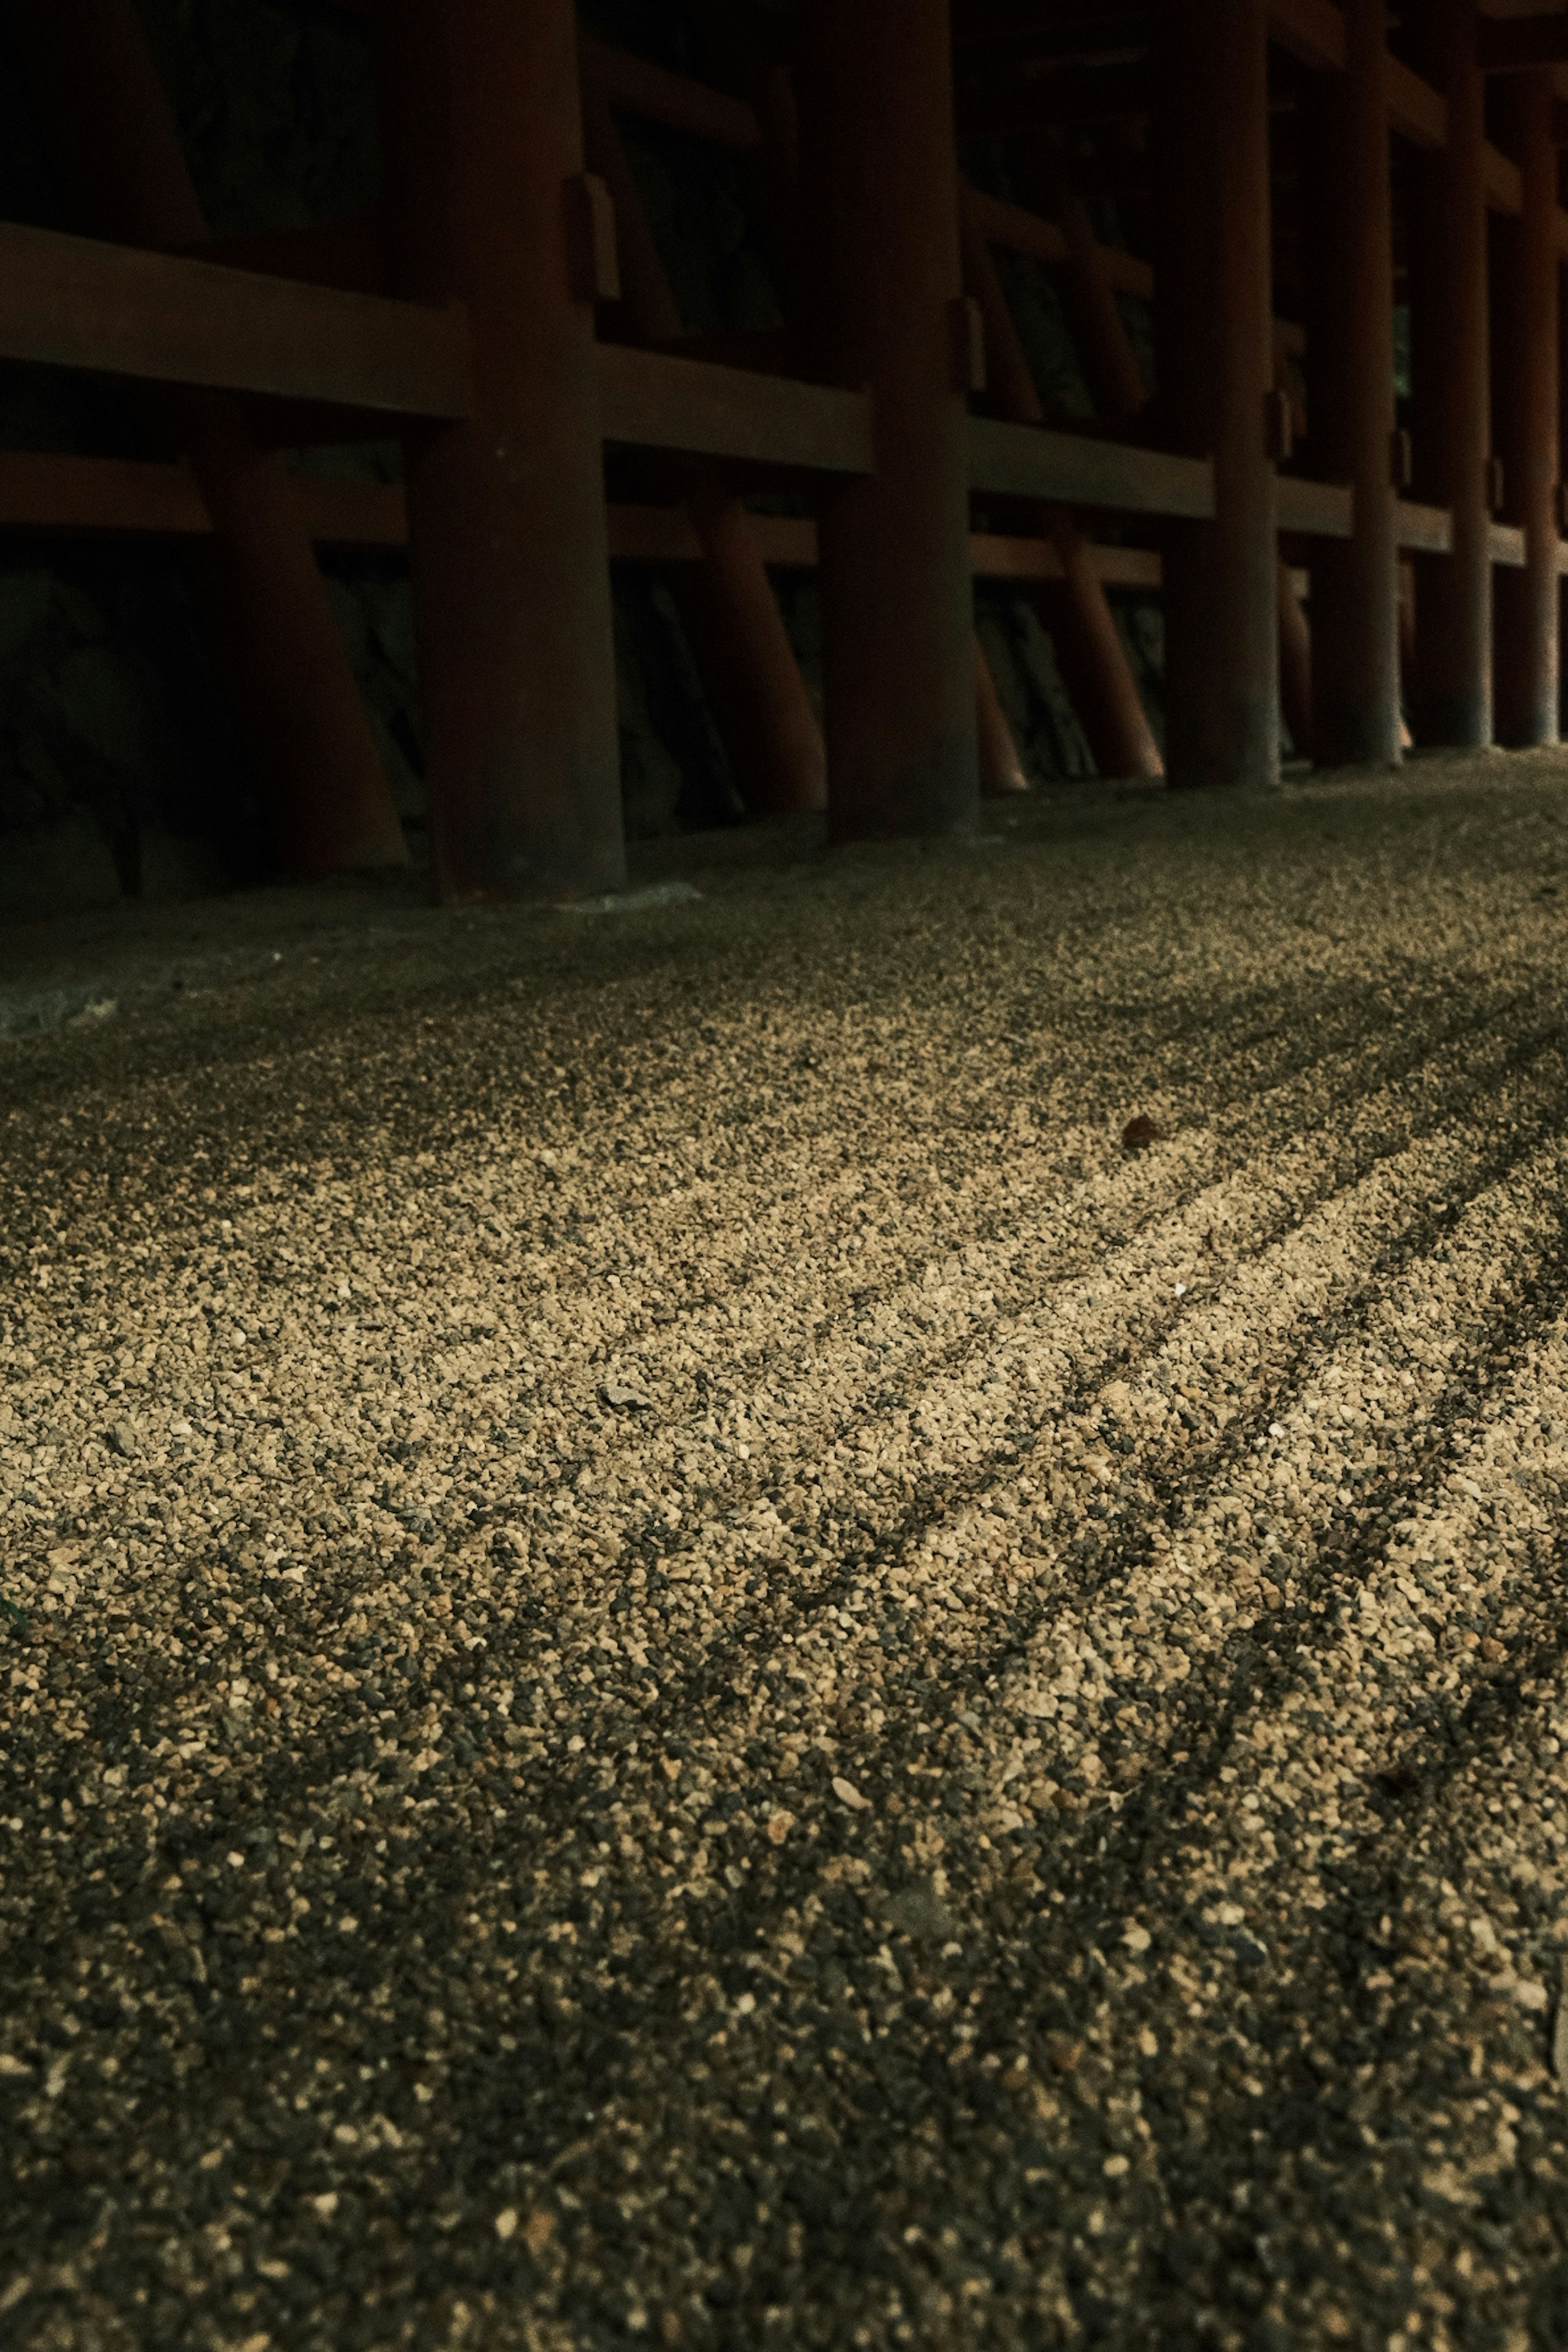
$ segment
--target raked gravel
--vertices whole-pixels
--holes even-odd
[[[548,909],[436,913],[362,893],[285,894],[16,940],[0,1083],[0,2339],[10,2352],[382,2352],[382,2347],[1114,2347],[1114,2352],[1529,2352],[1568,2345],[1568,757],[1440,761],[1260,797],[1112,798],[1030,809],[997,841],[710,867],[586,922]]]

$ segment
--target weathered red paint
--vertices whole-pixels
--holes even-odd
[[[1483,81],[1476,64],[1476,0],[1435,0],[1427,23],[1433,45],[1424,63],[1446,98],[1447,139],[1443,150],[1412,156],[1409,255],[1414,411],[1414,495],[1452,512],[1452,552],[1417,559],[1419,622],[1415,665],[1415,732],[1417,742],[1483,748],[1493,737],[1492,593],[1488,477],[1491,431],[1489,356],[1489,290]]]
[[[1319,762],[1396,765],[1401,757],[1394,435],[1395,422],[1393,244],[1385,0],[1345,0],[1346,70],[1317,79],[1308,131],[1308,409],[1312,471],[1323,478],[1352,485],[1355,531],[1349,541],[1325,540],[1313,552],[1311,568],[1312,749]]]
[[[617,884],[625,872],[609,571],[592,292],[575,282],[568,237],[568,185],[584,169],[575,17],[570,0],[387,0],[374,14],[389,249],[398,291],[421,299],[464,301],[472,329],[476,414],[471,421],[420,433],[408,443],[408,499],[430,805],[439,888],[449,898],[593,890]]]
[[[826,491],[821,506],[820,545],[830,832],[837,838],[966,830],[978,817],[978,776],[963,387],[956,366],[952,306],[962,293],[948,0],[803,0],[798,17],[804,301],[808,338],[817,369],[829,381],[875,393],[879,466],[875,477]]]
[[[1166,662],[1166,768],[1172,784],[1270,784],[1279,779],[1279,722],[1275,476],[1265,438],[1265,405],[1273,381],[1265,0],[1192,0],[1163,11],[1152,79],[1161,240],[1155,261],[1157,372],[1165,430],[1174,451],[1214,457],[1217,515],[1212,523],[1169,521],[1163,530]]]

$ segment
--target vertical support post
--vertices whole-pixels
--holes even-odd
[[[958,363],[955,310],[961,286],[949,0],[804,0],[798,16],[804,286],[808,342],[826,381],[871,390],[876,404],[878,473],[826,494],[820,516],[819,580],[823,611],[830,833],[836,839],[966,830],[978,815],[975,681],[966,460],[966,384]]]
[[[1307,148],[1310,160],[1308,213],[1310,436],[1315,473],[1353,488],[1354,533],[1350,541],[1326,541],[1312,552],[1313,751],[1318,762],[1397,765],[1401,757],[1397,613],[1398,580],[1393,442],[1395,420],[1392,198],[1385,0],[1344,0],[1345,70],[1318,78]]]
[[[1160,12],[1156,121],[1162,236],[1154,278],[1159,384],[1172,447],[1214,458],[1217,513],[1213,523],[1169,522],[1163,533],[1166,653],[1166,765],[1172,784],[1274,784],[1280,773],[1275,473],[1265,436],[1266,404],[1272,379],[1270,218],[1265,0],[1194,0]]]
[[[158,396],[163,413],[183,441],[215,526],[208,562],[212,626],[283,863],[295,875],[405,866],[409,856],[369,718],[283,460],[254,446],[239,402],[218,394],[180,390]],[[137,13],[128,0],[61,0],[47,8],[12,8],[6,21],[75,219],[89,234],[151,247],[200,247],[209,234]]]
[[[1418,742],[1481,749],[1493,738],[1492,604],[1489,486],[1490,443],[1488,239],[1484,174],[1484,83],[1477,64],[1477,0],[1435,0],[1428,70],[1447,100],[1447,140],[1443,150],[1413,157],[1410,252],[1415,495],[1452,510],[1452,552],[1417,560],[1420,624],[1416,657],[1415,736]]]
[[[1556,247],[1557,163],[1552,124],[1553,89],[1549,68],[1513,77],[1509,91],[1522,183],[1522,208],[1517,230],[1515,300],[1498,330],[1506,338],[1498,381],[1506,387],[1505,488],[1509,515],[1523,530],[1525,565],[1502,571],[1494,586],[1498,734],[1500,741],[1518,746],[1553,744],[1559,740],[1559,590],[1556,488],[1559,468],[1559,267]]]
[[[389,243],[401,292],[421,299],[464,301],[471,323],[476,412],[472,419],[413,437],[408,451],[408,502],[426,740],[426,768],[439,888],[451,899],[604,888],[625,878],[616,698],[592,289],[574,275],[568,236],[568,187],[584,171],[576,31],[572,0],[385,0],[373,16]]]

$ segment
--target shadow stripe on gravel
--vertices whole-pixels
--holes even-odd
[[[693,1705],[725,1715],[744,1703],[727,1688],[733,1661],[743,1653],[721,1633],[693,1672],[665,1683],[657,1700],[637,1710],[634,1719],[644,1735],[682,1724]],[[1319,1324],[1295,1352],[1292,1377],[1299,1381],[1302,1363],[1318,1358],[1352,1325],[1378,1288],[1442,1232],[1452,1229],[1461,1211],[1458,1206],[1441,1219],[1417,1218],[1384,1251],[1352,1301],[1325,1326]],[[1093,1578],[1079,1573],[1053,1587],[1035,1616],[1037,1625],[1066,1601],[1093,1595],[1149,1555],[1135,1538],[1104,1547]],[[308,1742],[297,1764],[272,1783],[276,1794],[352,1768],[365,1736],[356,1726],[338,1743]],[[1553,1123],[1545,1114],[1528,1130],[1514,1129],[1508,1143],[1487,1156],[1466,1200],[1472,1200],[1520,1161]],[[1211,1476],[1243,1449],[1264,1415],[1279,1410],[1287,1385],[1272,1385],[1252,1415],[1240,1417],[1207,1457]],[[980,1677],[995,1673],[1025,1650],[1029,1636],[1026,1623],[1007,1642],[962,1661],[950,1654],[941,1661],[945,1669]],[[982,1491],[1021,1466],[1034,1440],[1026,1433],[1014,1451],[980,1467],[967,1485],[944,1477],[943,1487],[957,1499]],[[929,1523],[917,1507],[903,1514],[898,1527],[856,1556],[862,1572],[891,1559]],[[1061,1409],[1081,1411],[1103,1381],[1127,1367],[1124,1349],[1092,1369]],[[184,1679],[172,1664],[149,1657],[153,1683],[144,1695],[144,1714],[155,1714],[157,1683],[173,1691]],[[107,1696],[101,1720],[89,1708],[93,1737],[113,1730],[122,1702]],[[845,1590],[842,1578],[828,1578],[810,1598],[809,1606],[822,1606]],[[510,1644],[492,1625],[490,1673],[503,1671]],[[1173,1313],[1163,1328],[1146,1336],[1144,1348],[1152,1348],[1182,1318]],[[894,1687],[900,1680],[897,1653],[884,1655],[885,1671]],[[1179,1465],[1188,1482],[1205,1469],[1202,1455]],[[1541,1300],[1529,1312],[1531,1328],[1549,1312],[1551,1301]],[[1270,1234],[1266,1248],[1291,1229],[1291,1220],[1282,1220]],[[1287,1614],[1306,1625],[1310,1612],[1300,1610]],[[416,1681],[413,1693],[422,1696],[431,1685]],[[1166,1504],[1174,1493],[1173,1474],[1165,1489]],[[673,1547],[644,1557],[667,1557]],[[571,1767],[557,1766],[570,1783]],[[1387,1155],[1373,1153],[1367,1166]]]
[[[1218,1446],[1172,1464],[1154,1491],[1155,1507],[1172,1508],[1180,1491],[1206,1472],[1213,1477],[1241,1454],[1304,1376],[1366,1312],[1386,1286],[1457,1224],[1465,1209],[1527,1160],[1562,1125],[1563,1097],[1557,1095],[1533,1120],[1511,1129],[1506,1140],[1485,1151],[1442,1215],[1418,1214],[1384,1248],[1349,1301],[1305,1334],[1259,1402],[1228,1425]],[[797,1577],[786,1577],[782,1587],[798,1615],[835,1603],[846,1594],[849,1574],[865,1575],[896,1559],[934,1522],[930,1502],[936,1478],[923,1497],[906,1507],[890,1528],[870,1532],[870,1540],[854,1553],[852,1571],[840,1567],[802,1596]],[[1184,1319],[1184,1310],[1175,1307],[1161,1323],[1140,1333],[1133,1347],[1122,1342],[1076,1379],[1051,1418],[1088,1412],[1101,1389],[1152,1353]],[[1046,1429],[1017,1431],[1005,1453],[984,1462],[966,1476],[939,1474],[941,1491],[951,1506],[974,1499],[1014,1475],[1046,1438]],[[689,1683],[665,1684],[650,1723],[679,1717],[694,1697],[721,1698],[728,1664],[744,1653],[721,1632]],[[1079,1577],[1043,1594],[1034,1622],[1037,1625],[1068,1596],[1100,1590],[1148,1553],[1133,1540],[1102,1547],[1100,1566],[1092,1583]],[[1027,1648],[1026,1626],[1005,1643],[974,1657],[975,1667],[991,1673]],[[1370,1151],[1347,1181],[1319,1194],[1319,1202],[1334,1197],[1415,1139],[1408,1130],[1389,1151]],[[649,1562],[677,1556],[690,1545],[640,1533],[632,1538]],[[1526,1067],[1560,1045],[1556,1032],[1549,1032],[1512,1059],[1512,1067]],[[1299,1219],[1292,1209],[1269,1230],[1255,1258],[1292,1233]],[[1537,1325],[1552,1311],[1550,1298],[1535,1302],[1530,1316]],[[988,1342],[958,1351],[963,1362]]]

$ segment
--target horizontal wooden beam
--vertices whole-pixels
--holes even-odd
[[[0,451],[0,527],[9,530],[185,536],[209,532],[211,517],[188,466],[122,460],[65,454]]]
[[[681,564],[702,561],[703,545],[685,507],[611,504],[608,509],[610,553],[614,561],[631,563]],[[750,516],[749,527],[766,564],[779,568],[807,570],[816,568],[818,555],[817,527],[813,517]]]
[[[199,247],[182,247],[195,257],[297,281],[381,295],[392,290],[383,222],[378,206],[353,215],[291,229],[232,235],[205,240]]]
[[[1353,531],[1353,502],[1352,489],[1345,485],[1325,483],[1300,477],[1280,475],[1277,483],[1277,527],[1282,531],[1348,540]]]
[[[1062,267],[1069,258],[1066,236],[1058,225],[1026,207],[968,187],[963,194],[963,204],[980,235],[989,242],[1036,259],[1049,267]],[[1152,270],[1149,269],[1149,294],[1152,292]]]
[[[608,510],[611,555],[617,562],[655,563],[695,562],[701,559],[701,542],[684,509],[613,504]],[[1064,576],[1059,555],[1051,541],[1037,537],[976,532],[971,536],[971,566],[975,578],[1035,582],[1058,581]],[[766,564],[773,568],[809,570],[817,562],[817,526],[813,519],[752,515],[749,523]],[[1161,559],[1154,550],[1096,544],[1089,553],[1103,585],[1155,593],[1161,585]]]
[[[370,299],[378,334],[348,357],[310,343],[297,356],[276,351],[270,339],[300,315],[275,295],[319,297],[326,316],[307,304],[304,315],[325,328],[349,297],[217,268],[199,282],[239,280],[246,298],[208,325],[205,341],[182,315],[168,322],[156,299],[141,299],[146,280],[136,271],[118,315],[101,302],[89,317],[51,318],[45,296],[4,276],[9,230],[0,224],[0,355],[103,370],[106,346],[121,373],[325,401],[343,438],[366,411],[435,417],[461,415],[468,397],[467,341],[461,316]],[[603,432],[607,441],[819,472],[864,476],[875,470],[873,416],[868,395],[667,354],[602,344],[599,353]],[[109,255],[104,283],[125,289],[117,268],[123,248],[93,247],[87,276]],[[83,240],[49,235],[80,284]],[[137,251],[128,258],[172,269],[177,290],[190,264]],[[433,357],[420,339],[431,326],[452,340]],[[395,337],[409,318],[419,331],[409,350],[398,350]],[[245,315],[247,302],[260,308],[259,323]]]
[[[972,571],[976,578],[1026,582],[1054,582],[1066,576],[1055,542],[1046,539],[990,533],[973,533],[971,539]],[[1157,593],[1162,584],[1161,557],[1156,550],[1091,543],[1089,551],[1096,574],[1104,586]]]
[[[1331,71],[1344,68],[1345,39],[1342,12],[1331,0],[1268,0],[1269,33],[1275,42],[1316,71]],[[1442,95],[1398,58],[1389,59],[1390,129],[1413,143],[1429,149],[1440,149],[1447,142],[1447,104]],[[1490,143],[1483,152],[1483,186],[1489,210],[1517,215],[1522,202],[1519,166]],[[1482,40],[1528,25],[1568,26],[1568,17],[1482,21]],[[1559,247],[1568,254],[1568,213],[1559,213]]]
[[[1452,515],[1448,509],[1400,499],[1395,508],[1397,544],[1403,549],[1414,551],[1446,554],[1452,551]]]
[[[979,233],[989,242],[1029,256],[1050,267],[1060,267],[1069,259],[1066,237],[1058,225],[1016,204],[970,190],[964,199]],[[1113,289],[1148,300],[1152,299],[1153,275],[1152,266],[1120,249],[1103,246],[1098,248],[1099,258]]]
[[[1419,147],[1433,150],[1443,148],[1447,140],[1447,107],[1445,96],[1398,58],[1390,58],[1387,69],[1390,124],[1392,131]]]
[[[756,111],[747,104],[695,79],[662,68],[614,46],[596,39],[584,38],[579,45],[584,66],[598,75],[609,104],[617,110],[708,142],[739,152],[755,151],[763,142]]]
[[[47,453],[0,451],[0,529],[89,535],[126,533],[152,536],[195,537],[211,532],[211,517],[188,465]],[[406,543],[408,527],[402,484],[353,478],[297,476],[292,482],[311,539],[329,545],[399,547]]]
[[[141,379],[330,404],[397,417],[460,418],[471,406],[468,326],[460,308],[441,310],[284,279],[184,256],[158,253],[11,223],[0,223],[0,357]]]
[[[963,202],[979,234],[991,244],[1026,255],[1053,268],[1066,264],[1069,257],[1065,234],[1055,223],[1019,205],[966,188]],[[1154,278],[1152,266],[1120,249],[1102,246],[1097,248],[1098,263],[1113,289],[1150,301],[1153,298]],[[1278,350],[1299,353],[1305,349],[1304,330],[1293,321],[1275,320],[1275,338]]]
[[[1214,472],[1211,461],[972,415],[968,422],[968,473],[971,490],[1092,509],[1209,519],[1215,514]]]
[[[1319,71],[1344,70],[1346,57],[1346,38],[1342,13],[1331,0],[1268,0],[1268,16],[1269,38],[1310,68]]]
[[[579,45],[584,62],[603,74],[609,102],[618,110],[724,147],[743,151],[758,148],[763,141],[754,109],[694,79],[662,68],[614,45],[584,36]],[[341,13],[367,17],[373,13],[374,0],[324,0]]]
[[[210,534],[211,518],[187,465],[45,453],[0,451],[0,531],[191,538]],[[397,550],[408,543],[404,486],[358,478],[295,476],[291,482],[309,535],[319,545]],[[694,564],[702,561],[703,546],[685,508],[613,503],[606,509],[611,560],[632,564]],[[969,544],[974,578],[1038,584],[1061,580],[1064,570],[1053,541],[1035,536],[974,532]],[[814,570],[818,560],[817,527],[814,518],[753,515],[750,522],[765,565],[776,569]],[[1162,586],[1161,556],[1153,550],[1100,543],[1089,549],[1097,576],[1105,587],[1157,595]],[[1402,500],[1396,509],[1398,544],[1406,551],[1447,553],[1452,541],[1448,510]],[[1493,530],[1493,561],[1522,563],[1522,535],[1499,525]],[[1300,568],[1290,574],[1298,596],[1310,595],[1310,574]],[[1560,550],[1560,569],[1568,573],[1568,541]]]
[[[599,352],[602,428],[605,441],[826,473],[866,476],[875,471],[874,418],[870,395],[629,347],[602,344]]]
[[[1268,0],[1269,35],[1274,43],[1316,71],[1343,71],[1347,54],[1343,12],[1331,0]],[[1447,108],[1444,97],[1398,59],[1389,60],[1389,120],[1394,131],[1422,146],[1441,147],[1447,140]]]
[[[68,454],[0,451],[0,530],[199,538],[212,531],[211,517],[187,464],[114,459]],[[296,475],[291,481],[311,539],[321,544],[400,549],[407,544],[406,504],[402,483]],[[685,508],[613,503],[607,509],[610,553],[616,562],[653,564],[697,563],[704,558],[701,541]],[[975,532],[970,542],[975,577],[1041,582],[1062,578],[1061,562],[1051,541],[1032,537]],[[753,515],[750,523],[766,564],[780,569],[814,570],[818,557],[817,527],[814,518]],[[1157,593],[1161,583],[1160,555],[1150,550],[1104,544],[1090,549],[1098,575],[1106,585]]]

